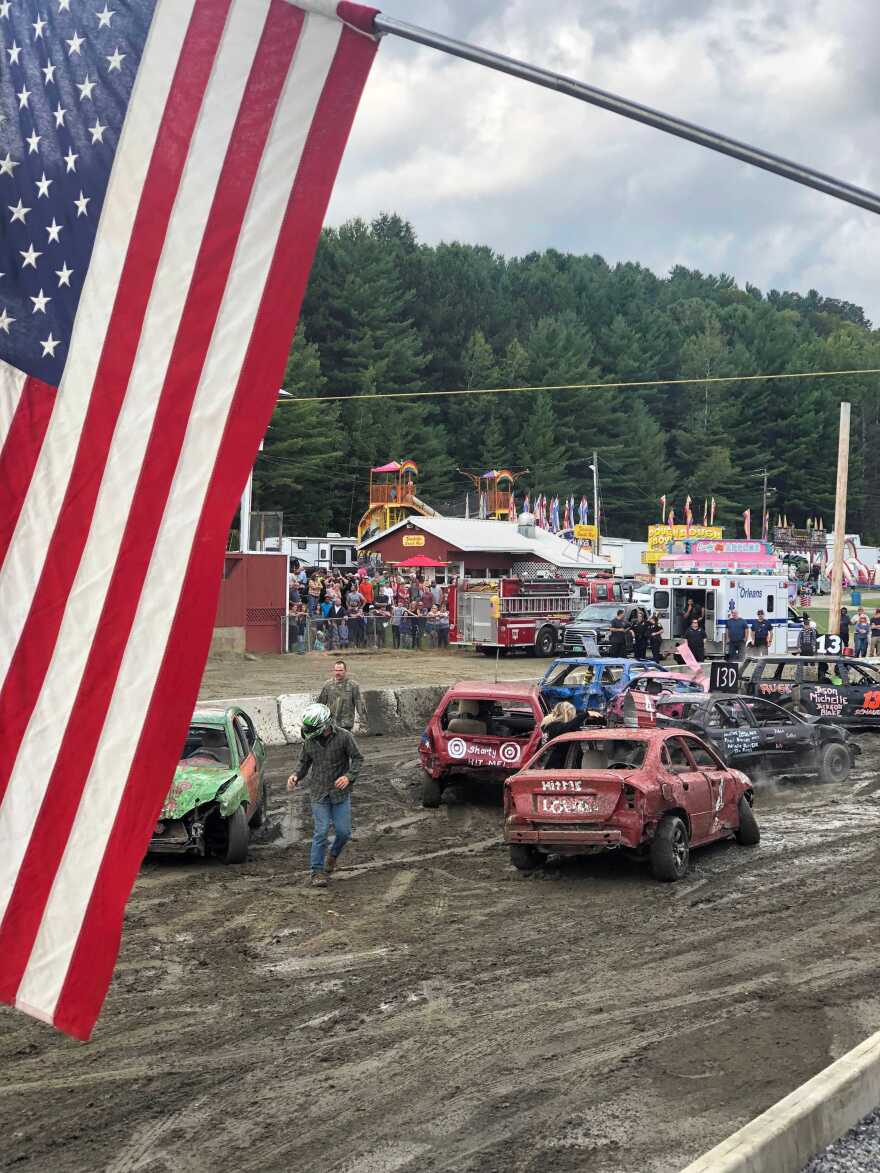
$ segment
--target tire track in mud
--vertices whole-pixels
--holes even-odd
[[[9,1161],[19,1170],[177,1170],[182,1154],[196,1172],[223,1164],[254,1171],[321,1168],[322,1173],[537,1173],[538,1169],[660,1173],[676,1170],[880,1024],[875,967],[879,921],[875,906],[880,805],[872,792],[816,786],[775,788],[758,798],[764,841],[756,850],[724,845],[694,854],[691,876],[680,886],[656,885],[644,871],[611,856],[564,862],[533,878],[513,872],[499,843],[499,808],[485,798],[422,812],[411,746],[389,741],[368,748],[369,769],[355,792],[355,840],[329,893],[305,888],[308,818],[290,842],[261,840],[241,870],[195,862],[146,864],[131,902],[119,970],[93,1044],[83,1048],[55,1038],[46,1028],[9,1014],[0,1041],[0,1110]],[[290,808],[281,786],[292,757],[284,751],[271,757],[273,817]],[[870,780],[865,754],[856,785]]]

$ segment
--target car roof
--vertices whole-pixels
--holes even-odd
[[[495,683],[478,680],[465,680],[450,686],[445,695],[444,699],[454,696],[466,696],[472,699],[538,699],[537,685],[518,682],[499,682]]]
[[[615,728],[585,728],[569,733],[563,734],[553,740],[553,744],[567,741],[588,740],[651,740],[664,739],[671,733],[668,728],[657,729],[657,728],[644,727],[637,729]],[[680,732],[689,732],[684,729]]]
[[[631,665],[640,666],[649,662],[630,658],[598,657],[557,657],[550,666],[557,664],[585,665],[587,664],[609,666],[620,666]],[[661,667],[656,669],[662,673],[667,671]]]
[[[193,714],[191,720],[191,724],[195,723],[207,725],[215,725],[220,726],[225,725],[228,715],[232,714],[238,710],[234,707],[222,707],[212,707],[198,708]]]

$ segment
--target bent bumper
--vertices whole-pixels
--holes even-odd
[[[621,846],[636,846],[627,842],[621,830],[614,828],[580,829],[541,829],[525,827],[505,827],[504,840],[509,844],[526,844],[549,847],[555,846],[592,848],[599,847],[615,848]]]
[[[160,834],[154,834],[150,839],[147,850],[148,854],[204,854],[204,841],[202,835],[192,833],[187,827],[182,820],[164,820],[159,823],[163,829]]]

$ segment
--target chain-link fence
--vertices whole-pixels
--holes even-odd
[[[304,614],[289,614],[288,651],[301,654],[314,651],[330,651],[394,649],[417,650],[449,647],[449,622],[441,624],[430,616],[408,617],[399,625],[392,624],[390,618],[370,615],[333,619]]]

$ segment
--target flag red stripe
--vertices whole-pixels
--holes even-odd
[[[206,498],[170,635],[139,743],[150,755],[136,754],[54,1017],[55,1026],[83,1039],[89,1037],[112,975],[127,898],[153,830],[147,815],[160,809],[197,694],[212,632],[229,523],[258,446],[271,417],[331,188],[377,43],[345,29],[318,106],[288,205],[270,272]]]
[[[337,6],[337,14],[339,19],[369,34],[374,36],[374,17],[380,13],[378,9],[371,7],[366,7],[357,3],[351,3],[346,0],[340,0]]]
[[[37,825],[18,874],[15,888],[0,928],[0,954],[4,959],[5,980],[13,981],[24,972],[43,913],[75,817],[104,724],[186,432],[187,425],[253,185],[273,117],[304,20],[303,12],[280,0],[273,0],[243,97],[207,221],[210,227],[201,247],[168,368],[145,457],[99,623],[100,641],[92,647],[72,710],[70,736],[65,738],[55,763]],[[164,774],[151,754],[152,768],[167,781],[177,761]],[[150,809],[150,826],[158,816],[161,799],[155,810]],[[169,743],[169,754],[178,749],[182,741]]]
[[[114,431],[133,366],[153,280],[195,124],[231,0],[204,0],[195,7],[177,66],[145,183],[67,490],[21,638],[0,691],[0,724],[9,745],[19,745],[40,693],[56,641],[64,609],[81,560]],[[8,757],[0,776],[0,802],[4,797],[13,762]],[[8,978],[5,969],[0,975],[0,998],[7,996]]]
[[[57,394],[56,388],[30,376],[23,385],[19,401],[0,453],[0,564],[1,566],[17,523],[43,442]]]

